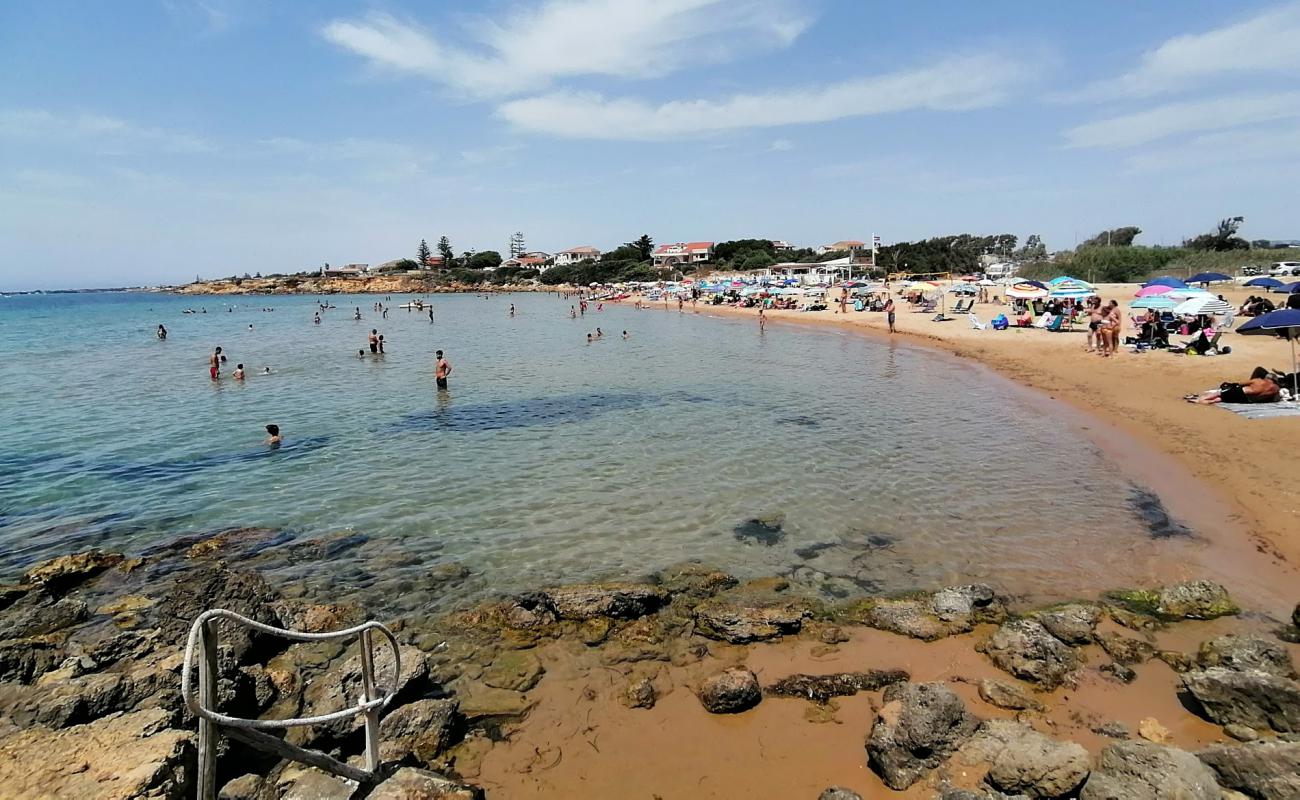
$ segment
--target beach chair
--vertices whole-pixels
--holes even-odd
[[[967,305],[967,300],[959,298],[952,310],[954,314],[961,314],[970,312],[973,307],[973,298]]]
[[[1059,332],[1063,330],[1063,325],[1066,319],[1065,315],[1057,315],[1045,329],[1050,332]]]
[[[1049,325],[1054,324],[1059,317],[1050,319],[1046,313],[1043,313],[1038,316],[1033,326],[1042,329],[1047,329]]]
[[[1224,331],[1231,330],[1235,323],[1236,313],[1235,311],[1231,311],[1224,315],[1218,327],[1218,331]]]
[[[973,329],[982,330],[986,329],[987,325],[979,320],[979,319],[975,314],[967,312],[967,317]]]
[[[932,313],[937,309],[938,301],[932,299],[924,301],[924,302],[921,308],[917,309],[920,313]]]

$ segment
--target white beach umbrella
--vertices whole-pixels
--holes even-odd
[[[1234,310],[1233,306],[1211,294],[1190,298],[1171,309],[1175,315],[1221,315],[1229,313]]]

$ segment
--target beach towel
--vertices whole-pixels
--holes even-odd
[[[1288,417],[1300,417],[1300,403],[1292,402],[1279,402],[1275,403],[1234,404],[1224,403],[1216,403],[1216,407],[1233,412],[1248,419],[1270,419]]]

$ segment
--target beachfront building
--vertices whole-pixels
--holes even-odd
[[[361,277],[363,273],[369,270],[369,265],[362,263],[346,264],[340,267],[331,267],[327,265],[321,269],[320,274],[322,278],[348,278]]]
[[[601,255],[601,251],[595,247],[589,246],[580,246],[557,252],[554,257],[554,266],[563,266],[578,263],[582,261],[594,261],[599,259]]]
[[[850,255],[854,255],[858,252],[868,248],[865,242],[854,240],[842,240],[829,244],[823,245],[817,248],[816,252],[819,256],[830,252],[847,251]]]
[[[770,240],[774,250],[778,252],[785,251],[789,251],[794,249],[790,243],[784,240]]]
[[[507,259],[501,263],[501,267],[536,269],[543,273],[550,266],[551,256],[545,252],[535,251]]]
[[[774,279],[794,279],[805,285],[828,285],[845,276],[849,269],[851,261],[849,256],[830,261],[818,263],[804,263],[794,262],[780,263],[764,269],[759,274]]]
[[[653,266],[657,268],[706,264],[712,261],[714,242],[690,242],[688,243],[660,244],[652,253]]]

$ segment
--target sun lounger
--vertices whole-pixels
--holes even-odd
[[[967,317],[973,329],[982,330],[986,329],[987,325],[979,320],[979,319],[974,313],[968,313]]]

